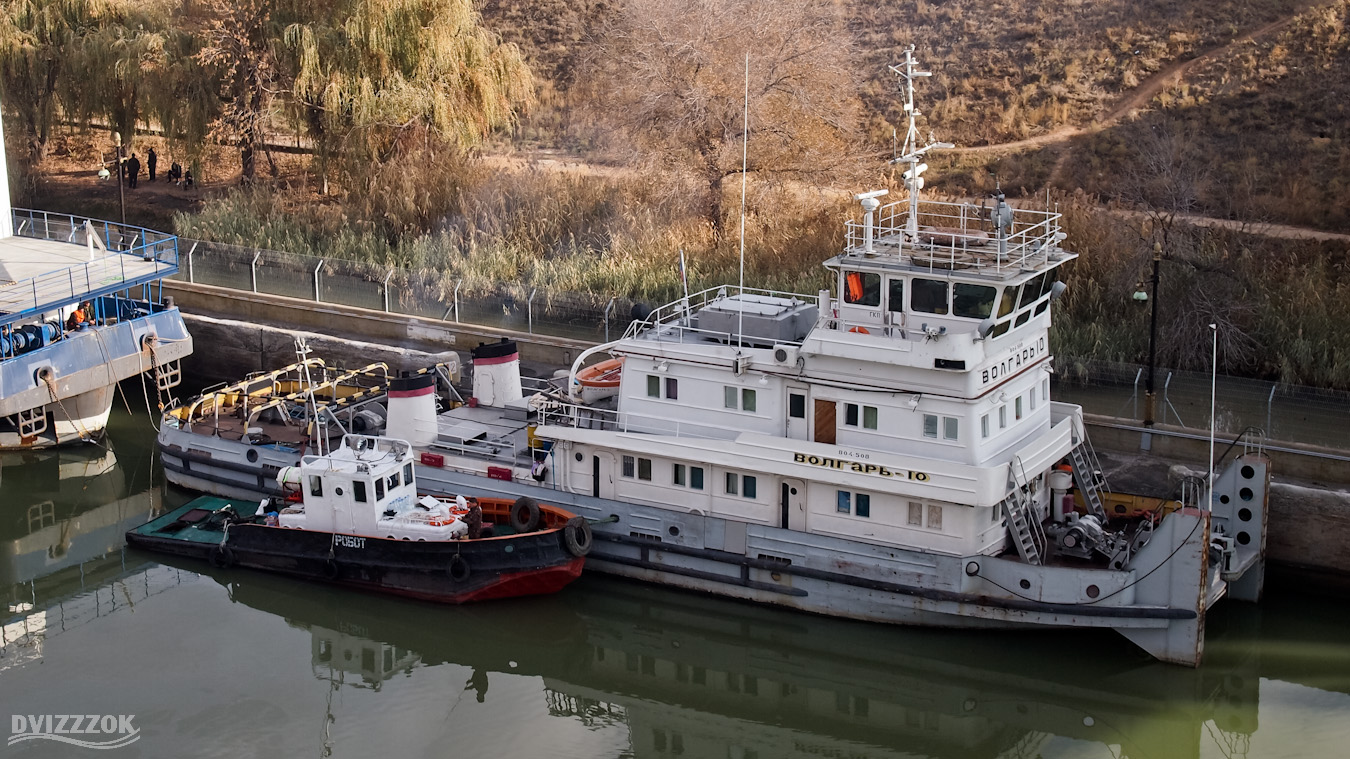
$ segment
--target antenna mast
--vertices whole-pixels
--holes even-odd
[[[911,44],[905,51],[905,61],[901,67],[889,66],[891,71],[903,78],[903,90],[905,97],[903,108],[908,118],[908,127],[901,155],[891,160],[891,163],[906,163],[909,167],[903,175],[905,185],[909,192],[910,210],[905,229],[913,241],[918,235],[918,208],[920,192],[924,185],[922,174],[929,167],[920,161],[921,157],[931,149],[949,149],[955,146],[951,143],[934,142],[930,133],[928,145],[918,148],[917,117],[922,114],[914,107],[915,79],[932,76],[931,72],[917,70],[918,63],[914,56],[915,46]]]

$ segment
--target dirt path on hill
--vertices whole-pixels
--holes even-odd
[[[955,153],[965,155],[1018,152],[1029,149],[1064,143],[1076,136],[1113,125],[1149,103],[1166,88],[1180,79],[1195,66],[1208,61],[1241,44],[1246,44],[1279,31],[1291,24],[1295,18],[1317,4],[1312,2],[1299,5],[1293,13],[1235,38],[1227,43],[1211,47],[1188,59],[1175,61],[1148,77],[1104,114],[1097,117],[1085,127],[1061,127],[1047,133],[1026,139],[996,144],[954,149]],[[1057,177],[1068,152],[1061,155],[1051,176],[1052,181]]]

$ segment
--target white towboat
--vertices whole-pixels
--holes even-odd
[[[1056,212],[1013,209],[999,195],[988,215],[977,205],[922,200],[922,156],[941,144],[918,146],[913,100],[916,63],[908,54],[901,73],[911,120],[903,154],[909,197],[883,206],[884,191],[859,194],[863,219],[848,223],[845,249],[824,264],[835,276],[834,290],[807,296],[724,286],[680,299],[630,327],[621,339],[584,352],[554,390],[524,397],[511,343],[474,349],[474,403],[436,414],[432,378],[400,378],[391,383],[388,432],[409,440],[419,453],[418,480],[425,490],[511,497],[534,495],[592,520],[595,540],[589,570],[856,620],[958,627],[1114,629],[1159,660],[1195,666],[1203,654],[1205,612],[1224,596],[1256,601],[1262,590],[1269,461],[1250,444],[1210,480],[1190,481],[1178,501],[1132,502],[1107,494],[1078,406],[1051,401],[1049,330],[1060,268],[1072,261]],[[618,393],[595,392],[618,371]],[[606,369],[586,371],[587,364],[606,355]]]

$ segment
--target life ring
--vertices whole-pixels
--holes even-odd
[[[208,557],[209,563],[214,567],[220,569],[227,569],[235,565],[236,558],[231,548],[227,546],[216,546],[209,552]]]
[[[330,581],[338,579],[340,572],[340,567],[336,561],[332,559],[329,559],[324,562],[323,573],[325,578]]]
[[[865,334],[870,334],[870,332],[867,328],[860,326],[855,326],[851,328],[850,327],[849,332],[854,333]]]
[[[459,554],[455,554],[451,559],[449,572],[451,579],[457,583],[462,583],[468,579],[471,573],[469,564],[463,556]]]
[[[581,516],[570,518],[565,527],[563,533],[564,542],[569,553],[578,558],[586,556],[589,552],[593,543],[593,535],[588,522]]]
[[[530,497],[526,496],[517,499],[509,510],[509,520],[512,528],[519,533],[533,532],[538,528],[540,520],[540,509],[536,501]]]

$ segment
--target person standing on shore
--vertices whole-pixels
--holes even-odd
[[[136,189],[138,182],[138,176],[141,169],[141,162],[134,152],[127,161],[128,187],[132,189]]]
[[[147,159],[148,181],[154,182],[156,176],[157,154],[152,146],[148,151]]]

